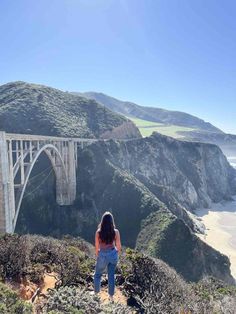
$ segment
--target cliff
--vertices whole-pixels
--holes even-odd
[[[236,135],[223,133],[200,131],[192,131],[188,132],[180,132],[187,140],[192,141],[199,141],[207,143],[211,143],[219,146],[222,150],[226,156],[236,156]]]
[[[52,176],[50,186],[42,187],[35,193],[35,187],[38,183],[32,184],[26,192],[29,196],[24,199],[17,226],[17,232],[41,232],[55,236],[69,233],[73,235],[79,235],[92,242],[94,241],[94,230],[96,230],[99,218],[106,209],[112,211],[121,233],[124,245],[134,248],[136,246],[143,250],[148,252],[149,241],[142,236],[146,231],[144,223],[154,213],[160,213],[160,215],[171,215],[177,220],[166,229],[161,230],[163,238],[167,229],[169,233],[168,240],[170,244],[166,246],[170,255],[166,261],[188,280],[196,281],[208,274],[232,283],[232,278],[230,274],[228,258],[206,245],[191,232],[197,228],[189,212],[201,204],[207,205],[211,200],[220,200],[231,197],[235,190],[233,185],[235,173],[218,147],[211,145],[196,143],[181,142],[162,136],[156,135],[147,139],[133,140],[125,142],[114,141],[98,142],[78,151],[77,196],[75,203],[68,207],[58,206],[52,193],[54,181]],[[177,230],[179,235],[176,248],[182,248],[185,258],[181,259],[183,269],[179,268],[178,261],[173,254],[177,249],[171,247],[171,243],[176,236]],[[159,226],[158,219],[156,223],[150,223],[150,228],[155,237],[156,232],[155,225]],[[195,256],[199,256],[196,268],[189,266],[195,262]],[[159,256],[165,260],[165,254]],[[143,240],[144,247],[139,246]],[[193,203],[192,195],[196,195]],[[192,244],[186,247],[186,242]],[[190,195],[187,187],[190,186]],[[43,201],[40,190],[44,196]]]
[[[216,145],[180,141],[156,133],[152,136],[148,138],[118,143],[114,142],[94,144],[96,145],[90,148],[102,154],[104,158],[108,159],[116,166],[131,173],[143,183],[150,188],[153,193],[159,196],[160,192],[160,187],[164,187],[176,200],[180,204],[188,210],[193,210],[202,206],[208,207],[213,202],[218,202],[224,199],[229,199],[236,191],[236,181],[235,183],[236,171],[229,164],[222,152]]]

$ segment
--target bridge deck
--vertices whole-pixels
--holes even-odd
[[[6,139],[9,140],[15,140],[34,141],[65,141],[84,142],[95,142],[100,140],[98,139],[84,138],[66,137],[47,136],[41,135],[20,134],[11,133],[5,133],[6,135]]]

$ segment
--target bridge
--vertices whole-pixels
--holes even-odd
[[[6,232],[10,233],[14,232],[20,208],[28,180],[35,164],[40,155],[44,152],[48,156],[55,174],[56,182],[56,200],[59,205],[71,205],[75,199],[76,195],[76,180],[77,158],[77,146],[91,143],[97,141],[96,139],[68,138],[35,135],[11,134],[0,131],[0,233]]]

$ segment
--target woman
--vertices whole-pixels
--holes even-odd
[[[97,259],[96,262],[96,267],[94,277],[94,289],[95,293],[99,293],[101,286],[101,277],[107,267],[108,277],[108,288],[109,298],[112,302],[115,288],[115,271],[118,260],[118,255],[121,251],[121,244],[119,231],[115,227],[113,216],[110,212],[105,212],[102,217],[101,222],[99,225],[95,235],[95,251]]]

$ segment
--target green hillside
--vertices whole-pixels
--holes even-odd
[[[161,123],[153,122],[146,120],[136,118],[128,117],[126,118],[128,118],[135,123],[135,124],[139,129],[143,137],[145,137],[150,136],[153,132],[157,132],[164,135],[169,136],[176,138],[180,138],[184,137],[180,132],[188,132],[196,130],[197,129],[174,125],[168,125]]]
[[[42,135],[94,138],[105,137],[111,137],[111,133],[117,129],[121,129],[120,131],[122,138],[139,137],[140,135],[138,129],[124,117],[106,108],[95,101],[78,96],[53,88],[36,84],[31,84],[24,82],[11,82],[0,86],[0,130],[13,133],[37,134]],[[128,127],[124,128],[123,126],[128,124]]]

